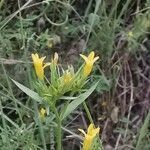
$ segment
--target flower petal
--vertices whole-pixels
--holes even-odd
[[[94,51],[91,51],[88,57],[88,58],[91,62],[94,58],[94,54],[95,55]]]
[[[88,60],[88,58],[84,55],[80,54],[80,55],[85,61],[86,63]]]
[[[46,57],[46,56],[42,57],[39,59],[43,62]]]
[[[43,67],[44,68],[50,65],[52,63],[45,63]]]
[[[37,59],[36,58],[36,55],[35,54],[31,54],[33,60]]]
[[[35,57],[39,59],[39,56],[36,52]]]
[[[58,60],[58,56],[59,57],[57,52],[55,52],[54,55],[54,60],[57,64]]]
[[[99,56],[98,56],[94,58],[93,63],[97,61],[99,58]]]
[[[98,128],[97,128],[94,130],[96,135],[97,134],[98,134],[100,130],[99,126]]]
[[[87,134],[91,134],[93,129],[94,129],[94,124],[90,124],[87,131]]]

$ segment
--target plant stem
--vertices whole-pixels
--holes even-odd
[[[83,105],[86,112],[87,116],[91,123],[93,123],[93,120],[89,110],[85,102],[84,100]]]
[[[54,112],[56,116],[56,121],[57,125],[56,130],[56,140],[57,146],[57,150],[61,150],[61,145],[62,147],[61,142],[62,133],[61,124],[61,120],[59,116],[59,114],[56,108],[54,108]]]
[[[61,133],[62,135],[61,126],[61,120],[59,118],[57,121],[57,150],[61,150]]]

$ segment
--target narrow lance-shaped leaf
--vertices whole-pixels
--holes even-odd
[[[73,100],[77,98],[78,97],[71,97],[67,96],[63,96],[61,97],[60,98],[60,99],[65,100]]]
[[[136,148],[134,149],[139,150],[141,150],[143,146],[142,141],[143,143],[144,138],[146,138],[146,134],[147,134],[150,122],[150,111],[149,111],[146,118],[145,119],[145,120],[140,130],[139,136],[137,141]]]
[[[22,90],[22,91],[35,100],[40,103],[42,102],[42,98],[38,95],[39,94],[31,90],[25,86],[12,79],[11,79],[16,85],[16,86]]]
[[[91,88],[84,93],[80,95],[76,98],[69,104],[68,105],[65,112],[64,113],[62,117],[62,121],[64,119],[71,113],[82,103],[86,100],[86,98],[90,97],[89,96],[95,89],[98,84],[99,80],[98,82],[94,84]]]

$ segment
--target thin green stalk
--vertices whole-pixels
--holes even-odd
[[[101,0],[97,0],[96,3],[96,4],[94,12],[94,17],[93,17],[90,25],[89,30],[85,43],[83,47],[83,49],[85,49],[90,37],[93,27],[96,17],[95,16],[97,13],[99,9],[101,4]]]
[[[4,117],[3,116],[3,107],[1,102],[2,100],[0,98],[0,109],[2,121],[2,124],[5,131],[9,130],[7,129],[7,125]],[[8,140],[6,140],[9,148],[11,148],[10,141]],[[9,139],[7,131],[5,135],[7,139],[8,137]]]
[[[85,101],[83,103],[84,108],[86,112],[87,116],[91,123],[94,123],[92,117],[88,108]]]
[[[57,150],[61,150],[62,146],[61,139],[62,141],[61,137],[62,139],[62,133],[61,124],[61,120],[59,116],[58,112],[56,108],[53,108],[53,110],[56,116],[56,121],[57,125],[56,130],[56,140],[57,146]]]
[[[85,12],[84,19],[88,16],[90,8],[92,4],[93,0],[90,0],[87,7]]]
[[[113,17],[116,18],[117,10],[118,5],[120,2],[120,0],[117,0],[113,2],[113,6],[111,11],[108,17],[111,18]]]
[[[21,11],[20,0],[18,0],[19,14],[20,26],[21,32],[22,44],[22,48],[26,47],[25,46],[25,41],[23,27],[22,16]]]
[[[127,0],[122,9],[117,19],[120,20],[120,19],[125,12],[126,11],[127,11],[129,5],[131,1],[132,0]]]
[[[57,121],[57,150],[61,150],[61,136],[62,132],[61,127],[61,120],[59,118]]]
[[[3,5],[5,0],[1,0],[0,3],[0,9],[1,9]]]

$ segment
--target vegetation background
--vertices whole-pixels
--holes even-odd
[[[150,134],[149,130],[150,120],[150,44],[149,36],[150,26],[150,0],[55,0],[0,0],[0,93],[0,150],[21,150],[52,149],[55,142],[49,123],[54,121],[52,115],[47,116],[45,123],[40,123],[37,118],[40,107],[37,103],[32,100],[15,86],[9,78],[12,78],[26,86],[31,88],[33,71],[32,69],[31,54],[36,52],[44,56],[51,57],[57,51],[61,59],[60,63],[65,67],[69,64],[73,64],[77,67],[81,64],[79,58],[79,53],[88,53],[93,49],[100,58],[99,61],[95,67],[89,81],[87,88],[94,82],[101,80],[95,92],[91,95],[87,101],[92,116],[96,125],[100,127],[101,131],[100,135],[103,142],[103,145],[106,150],[128,150],[137,149],[150,150]],[[80,140],[75,136],[79,133],[78,128],[85,128],[90,124],[84,111],[81,107],[74,112],[66,122],[64,127],[63,148],[67,150],[74,150],[80,148]]]

